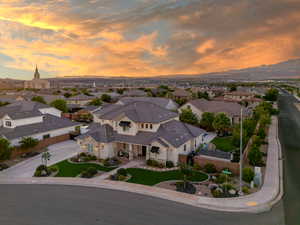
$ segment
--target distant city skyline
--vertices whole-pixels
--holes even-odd
[[[50,0],[46,1],[36,0],[5,0],[0,2],[0,78],[24,79],[29,80],[33,78],[35,66],[37,64],[42,78],[61,76],[95,75],[120,76],[154,76],[172,74],[198,74],[259,66],[263,64],[273,64],[291,59],[300,58],[300,0],[272,0],[260,1],[246,0],[242,1],[226,0],[222,1],[212,0],[208,1],[204,0],[91,0],[84,1],[72,0]]]

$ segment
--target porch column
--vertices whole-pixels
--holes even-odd
[[[146,160],[150,159],[150,146],[148,145],[146,145]]]
[[[129,160],[132,160],[133,158],[133,148],[132,144],[129,144]]]

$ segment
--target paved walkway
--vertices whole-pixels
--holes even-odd
[[[32,177],[34,173],[36,168],[42,163],[41,160],[41,154],[23,161],[7,169],[0,172],[0,177],[21,178]],[[48,147],[48,148],[51,155],[50,161],[48,161],[48,165],[52,165],[58,162],[71,157],[77,154],[80,150],[80,149],[76,142],[71,140],[52,145]]]
[[[137,167],[145,163],[143,162],[145,161],[137,160],[132,160],[134,161],[129,161],[129,162],[119,167],[118,167],[115,169],[105,173],[99,176],[92,178],[93,180],[102,181],[107,179],[112,175],[117,173],[117,169],[118,170],[122,168],[132,168]]]
[[[0,179],[0,184],[56,184],[67,185],[84,186],[126,191],[160,198],[207,209],[232,212],[261,212],[270,210],[273,205],[282,197],[283,190],[282,183],[282,178],[281,157],[281,148],[278,137],[278,122],[276,117],[273,116],[268,139],[268,150],[267,163],[264,183],[260,191],[246,196],[234,198],[211,198],[187,194],[161,188],[124,182],[105,180],[109,175],[114,173],[117,171],[112,171],[104,176],[93,179],[73,178],[14,178]],[[133,167],[139,165],[139,161],[133,161],[127,164],[122,168]]]

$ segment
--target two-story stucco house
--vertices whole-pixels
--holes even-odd
[[[162,162],[171,161],[177,165],[179,154],[187,154],[199,147],[202,142],[205,131],[197,127],[183,123],[178,120],[178,114],[151,102],[146,102],[138,101],[125,104],[113,104],[105,105],[99,110],[94,113],[94,124],[91,125],[88,132],[78,137],[77,141],[83,150],[95,155],[99,158],[105,159],[112,157],[126,157],[130,159],[138,158],[153,159]]]
[[[180,112],[183,109],[191,109],[193,113],[197,116],[200,121],[204,112],[219,113],[225,113],[230,119],[232,124],[237,123],[239,123],[241,110],[242,108],[244,116],[250,116],[251,114],[251,110],[239,104],[234,102],[216,101],[210,101],[203,99],[198,99],[190,101],[184,105],[180,108]]]
[[[20,140],[24,137],[32,137],[41,140],[49,138],[67,134],[73,131],[75,131],[75,127],[79,125],[78,123],[75,123],[67,119],[61,118],[61,111],[48,105],[42,104],[37,102],[27,101],[19,101],[0,108],[0,136],[9,140],[13,146],[18,146]]]

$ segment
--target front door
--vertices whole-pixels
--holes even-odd
[[[147,147],[146,146],[142,146],[142,156],[145,157],[146,157]]]

